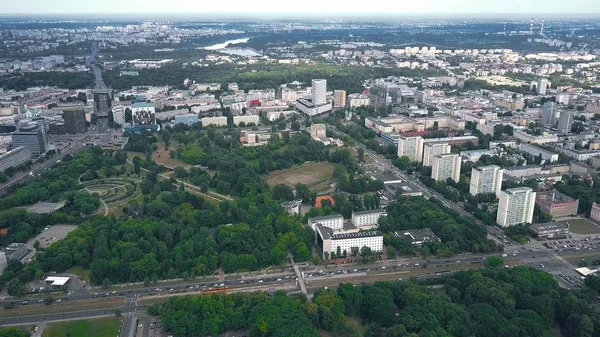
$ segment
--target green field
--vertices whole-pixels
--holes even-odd
[[[322,162],[314,162],[312,163],[307,163],[287,169],[275,171],[272,172],[266,176],[266,182],[271,186],[279,184],[284,184],[293,188],[297,183],[302,183],[307,185],[311,191],[318,192],[326,191],[330,189],[330,185],[333,181],[332,177],[333,171],[333,164]]]
[[[589,220],[582,218],[577,219],[573,219],[562,221],[559,223],[564,224],[568,223],[570,227],[569,227],[571,232],[577,234],[600,234],[600,228]]]
[[[69,336],[76,337],[82,336],[91,337],[114,337],[119,335],[119,331],[122,323],[122,319],[118,317],[108,317],[106,318],[102,318],[96,319],[71,321],[52,323],[48,324],[44,330],[43,337],[65,337]]]

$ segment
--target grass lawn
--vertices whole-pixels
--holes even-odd
[[[287,169],[275,171],[272,172],[266,176],[266,182],[271,186],[279,184],[285,184],[291,187],[298,183],[306,184],[311,190],[320,191],[328,189],[331,182],[332,184],[333,165],[325,162],[314,162],[310,163],[307,163]]]
[[[90,278],[90,270],[83,269],[83,268],[79,266],[74,266],[76,267],[72,267],[66,271],[69,273],[74,274],[82,278],[83,281],[89,282]]]
[[[122,318],[118,317],[109,317],[97,319],[70,321],[64,322],[50,323],[44,330],[43,337],[66,337],[67,335],[75,337],[79,336],[94,337],[111,337],[118,336],[122,322]]]
[[[577,234],[596,234],[600,233],[600,228],[596,225],[588,220],[583,218],[577,219],[572,219],[559,222],[563,224],[568,223],[570,227],[570,231]]]

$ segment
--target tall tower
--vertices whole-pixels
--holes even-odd
[[[531,18],[530,21],[530,27],[529,31],[530,35],[533,35],[534,23],[534,18]]]
[[[313,79],[312,82],[312,102],[315,106],[319,106],[324,104],[326,103],[326,99],[327,81],[324,79]]]
[[[544,27],[544,19],[542,19],[540,31],[540,35],[543,35]]]

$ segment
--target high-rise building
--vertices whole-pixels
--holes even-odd
[[[494,193],[498,197],[501,191],[502,180],[503,176],[503,169],[496,165],[490,165],[476,168],[472,168],[471,178],[470,185],[470,194],[475,195],[483,193]]]
[[[411,161],[418,162],[422,162],[423,146],[423,138],[418,136],[414,137],[407,137],[401,136],[398,141],[398,156],[400,157],[404,156],[408,157]]]
[[[85,113],[83,109],[79,108],[72,109],[67,109],[63,110],[62,116],[64,121],[65,132],[68,134],[72,134],[85,133],[87,130],[86,126]]]
[[[460,176],[461,161],[461,157],[457,154],[451,153],[446,153],[433,156],[432,165],[432,171],[431,178],[437,181],[445,181],[449,178],[458,183]]]
[[[558,125],[558,131],[562,133],[567,133],[571,132],[571,130],[573,122],[573,113],[574,112],[565,110],[560,112],[560,115]]]
[[[553,127],[555,126],[557,121],[558,107],[556,103],[552,102],[545,102],[542,108],[541,117],[541,124],[544,126],[548,126]]]
[[[539,78],[536,85],[537,94],[540,95],[546,95],[547,88],[549,83],[548,79],[544,78]]]
[[[36,117],[31,119],[31,121],[37,124],[39,127],[42,133],[43,138],[46,145],[48,144],[48,133],[46,120],[42,117]]]
[[[501,226],[505,227],[523,223],[531,223],[535,204],[536,194],[531,188],[525,187],[519,187],[517,188],[508,189],[500,192],[498,209],[496,223]]]
[[[123,126],[125,123],[125,106],[121,105],[117,105],[112,108],[113,122],[117,125]]]
[[[29,123],[29,124],[21,126],[18,131],[17,131],[12,134],[13,144],[16,147],[23,146],[29,149],[33,155],[38,155],[46,152],[46,143],[44,140],[44,136],[38,125],[34,123]]]
[[[344,90],[335,90],[333,94],[333,107],[339,107],[337,108],[344,107],[346,103],[346,91]]]
[[[312,98],[312,103],[317,106],[323,105],[327,102],[326,101],[327,81],[324,79],[313,79],[312,82],[311,94]]]
[[[446,143],[440,143],[438,144],[424,144],[423,149],[423,166],[432,166],[433,157],[438,154],[451,153],[451,146]]]

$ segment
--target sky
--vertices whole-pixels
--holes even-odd
[[[378,0],[371,2],[367,0],[207,0],[68,0],[2,0],[2,13],[7,14],[53,14],[57,13],[82,14],[111,14],[126,13],[147,14],[196,13],[200,16],[204,14],[231,14],[288,13],[300,15],[328,13],[360,15],[380,13],[387,14],[429,14],[442,15],[478,13],[489,14],[497,14],[511,13],[524,15],[550,13],[562,14],[593,13],[600,13],[600,0]]]

